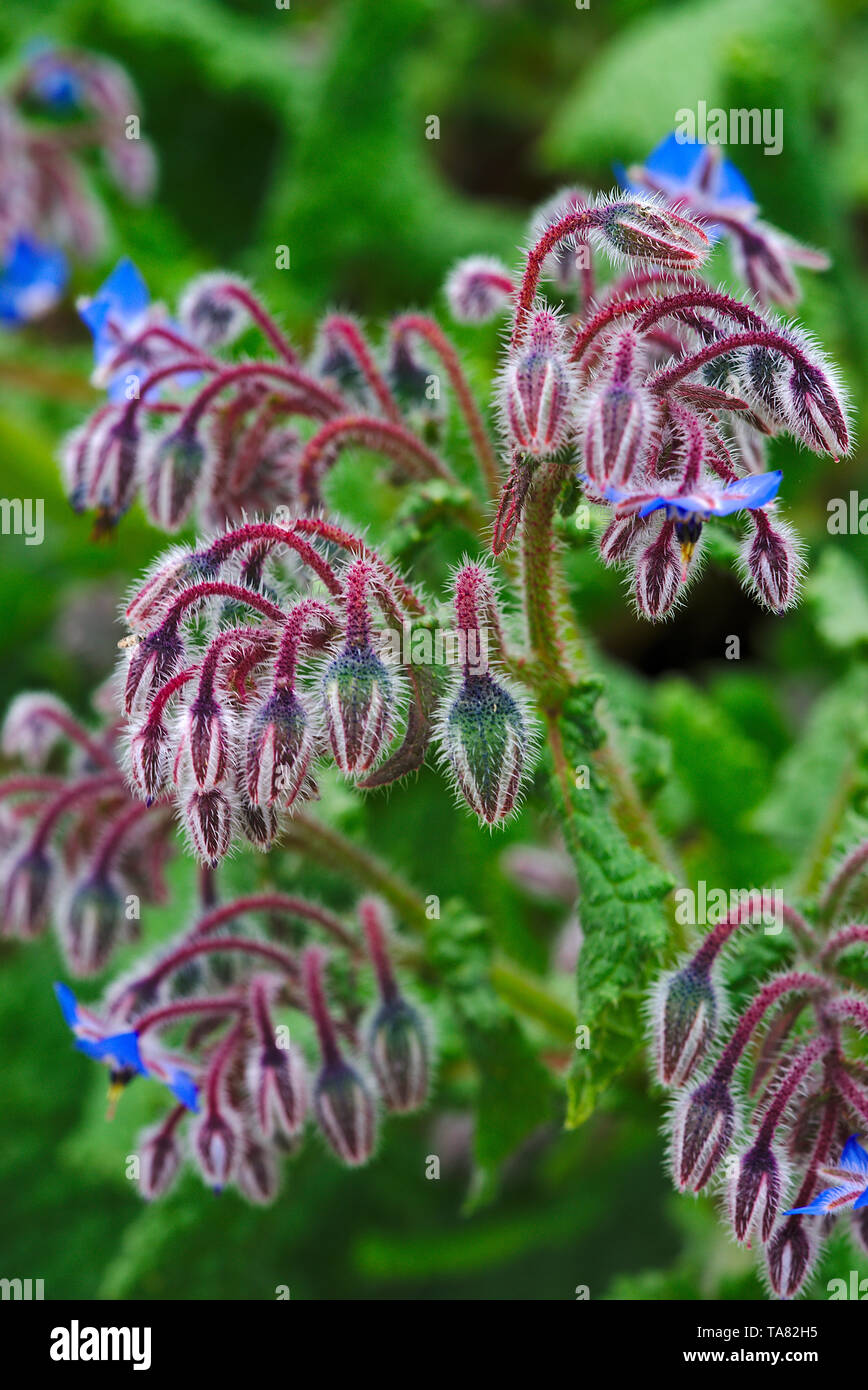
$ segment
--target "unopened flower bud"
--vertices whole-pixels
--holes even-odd
[[[49,693],[26,692],[15,697],[9,707],[3,722],[0,748],[7,757],[18,759],[30,768],[41,768],[56,745],[64,736],[64,724],[72,721],[71,712],[64,702]]]
[[[370,1090],[361,1075],[343,1056],[336,1029],[327,1005],[323,984],[324,953],[313,947],[305,951],[302,963],[303,976],[311,1014],[316,1025],[323,1062],[314,1086],[313,1103],[316,1120],[330,1146],[341,1161],[351,1166],[360,1166],[367,1162],[373,1151],[376,1138],[376,1113]]]
[[[659,199],[632,196],[619,201],[600,205],[598,217],[592,229],[592,236],[611,257],[626,257],[661,265],[677,267],[695,267],[703,262],[710,250],[707,236],[698,225],[675,212]]]
[[[164,725],[160,721],[149,718],[131,734],[129,748],[129,772],[131,785],[140,796],[150,803],[157,799],[165,787],[169,766],[169,737]]]
[[[368,1043],[368,1058],[384,1103],[391,1112],[405,1113],[418,1109],[426,1102],[428,1091],[428,1046],[423,1022],[419,1013],[400,995],[381,1003],[372,1021]]]
[[[753,1229],[759,1229],[763,1243],[769,1240],[780,1205],[784,1183],[779,1162],[772,1150],[764,1141],[759,1141],[741,1156],[729,1183],[728,1204],[735,1235],[739,1242],[747,1242]]]
[[[173,1184],[181,1167],[182,1157],[180,1146],[175,1135],[175,1124],[162,1121],[143,1131],[138,1140],[139,1172],[139,1189],[145,1200],[153,1200],[165,1194]]]
[[[222,271],[198,276],[188,285],[179,303],[178,314],[181,325],[196,344],[207,351],[227,345],[233,341],[243,329],[249,317],[243,303],[232,291],[247,292],[243,281]]]
[[[531,321],[526,345],[519,349],[507,363],[503,384],[504,394],[503,416],[512,442],[516,448],[536,458],[546,457],[556,452],[566,443],[573,423],[573,382],[566,354],[562,346],[560,328],[554,315],[546,309],[534,315]]]
[[[143,465],[144,500],[150,518],[162,530],[172,532],[177,531],[192,511],[198,484],[202,475],[206,454],[205,448],[194,431],[183,427],[170,433],[155,437],[149,444],[147,455]]]
[[[258,1205],[267,1205],[273,1202],[278,1193],[280,1181],[276,1155],[272,1148],[248,1136],[244,1142],[235,1179],[240,1192],[251,1202]]]
[[[369,770],[391,737],[394,702],[391,676],[369,642],[355,643],[347,642],[341,651],[328,665],[323,677],[322,688],[327,730],[333,756],[340,770],[347,776],[356,776]]]
[[[205,1180],[219,1193],[235,1174],[239,1160],[241,1144],[236,1122],[227,1114],[214,1106],[205,1111],[195,1128],[193,1135],[193,1152]]]
[[[603,493],[609,485],[621,486],[629,481],[643,457],[654,421],[654,410],[650,395],[632,382],[636,342],[633,332],[623,335],[616,349],[610,378],[592,393],[587,409],[583,439],[584,467],[593,484]]]
[[[676,543],[675,524],[670,521],[664,521],[657,537],[635,553],[634,595],[639,612],[651,620],[660,620],[671,610],[678,596],[683,576],[682,564]]]
[[[801,544],[790,527],[778,519],[774,525],[763,511],[756,511],[751,514],[752,529],[748,531],[740,551],[739,566],[744,584],[761,603],[776,613],[782,613],[794,604],[798,596],[805,563]]]
[[[291,1137],[298,1133],[304,1125],[308,1102],[307,1075],[303,1060],[294,1047],[280,1048],[273,1042],[261,1041],[250,1049],[246,1070],[247,1090],[254,1103],[257,1122],[262,1134],[269,1140],[278,1130]]]
[[[797,1217],[790,1217],[783,1222],[771,1237],[766,1248],[766,1255],[769,1277],[774,1292],[781,1298],[790,1299],[797,1295],[810,1274],[815,1255],[812,1239],[806,1228],[806,1223]]]
[[[125,714],[143,715],[153,697],[164,683],[179,671],[184,649],[176,623],[165,622],[137,642],[130,648],[125,684],[124,704]]]
[[[451,315],[458,323],[479,324],[491,320],[508,304],[513,292],[512,280],[508,269],[496,258],[484,256],[471,256],[457,263],[446,279],[445,292]]]
[[[323,1066],[316,1079],[314,1091],[314,1110],[318,1124],[329,1144],[339,1159],[346,1164],[354,1167],[364,1165],[372,1155],[376,1137],[376,1119],[373,1101],[368,1087],[358,1071],[344,1059],[340,1058]]]
[[[465,675],[441,722],[441,742],[444,756],[462,796],[481,821],[491,824],[504,820],[515,808],[529,746],[529,739],[525,716],[519,704],[502,683],[487,672],[481,675]]]
[[[714,1034],[718,1016],[718,1003],[709,971],[691,961],[680,970],[664,976],[655,991],[654,1010],[654,1034],[658,1076],[665,1086],[680,1086],[686,1083],[705,1054]]]
[[[733,1136],[735,1125],[735,1105],[727,1084],[715,1076],[682,1097],[675,1111],[672,1144],[673,1173],[676,1184],[681,1191],[689,1189],[698,1192],[705,1186],[725,1155]]]
[[[230,847],[232,836],[233,814],[230,802],[222,791],[215,789],[208,791],[196,791],[186,801],[183,808],[184,823],[188,831],[195,852],[203,864],[214,868],[226,855]]]
[[[86,877],[75,884],[60,906],[58,913],[58,926],[65,955],[72,971],[79,977],[98,973],[104,967],[115,946],[123,934],[126,920],[124,915],[125,899],[120,886],[104,871]]]
[[[284,688],[275,691],[250,717],[246,741],[246,788],[248,797],[254,806],[270,806],[277,802],[286,807],[291,806],[304,786],[314,747],[314,738],[309,717],[298,696],[291,690]]]
[[[176,785],[184,784],[190,775],[201,790],[210,790],[220,785],[225,779],[229,763],[231,742],[231,722],[227,713],[208,690],[200,688],[197,697],[179,717],[176,735],[176,749],[173,776]]]
[[[2,876],[4,881],[2,921],[3,930],[6,934],[29,938],[34,936],[44,929],[48,922],[54,873],[52,861],[47,852],[38,846],[28,850],[8,867]]]

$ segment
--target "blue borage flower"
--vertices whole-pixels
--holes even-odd
[[[854,1135],[849,1138],[842,1152],[839,1165],[833,1168],[822,1167],[818,1170],[821,1180],[831,1182],[832,1186],[819,1193],[807,1206],[790,1209],[785,1215],[798,1215],[832,1214],[850,1207],[856,1210],[868,1208],[868,1154],[858,1141],[858,1137]]]
[[[688,491],[673,493],[629,492],[610,485],[605,492],[606,499],[616,504],[616,511],[621,515],[636,513],[639,517],[645,517],[657,510],[664,509],[669,520],[707,520],[713,516],[728,516],[742,510],[755,510],[765,507],[776,497],[783,475],[781,469],[737,479],[724,485],[707,483]]]
[[[671,493],[629,492],[611,485],[605,489],[605,498],[613,503],[618,516],[635,515],[643,519],[658,510],[663,511],[666,520],[674,522],[676,538],[680,544],[683,571],[685,575],[701,534],[703,523],[713,517],[725,517],[743,510],[761,510],[775,500],[783,475],[782,469],[736,479],[726,484],[707,482],[688,490]]]
[[[123,258],[93,296],[79,300],[77,307],[80,316],[93,335],[95,376],[108,364],[117,353],[126,339],[135,335],[143,326],[151,303],[149,290],[139,270],[129,258]],[[141,374],[144,364],[131,361],[107,385],[108,394],[111,400],[123,400],[125,380],[129,374]]]
[[[199,1109],[197,1086],[189,1073],[165,1057],[149,1051],[147,1056],[143,1056],[139,1034],[134,1030],[111,1032],[99,1018],[79,1005],[72,991],[65,984],[58,982],[54,988],[65,1021],[75,1035],[77,1048],[88,1056],[106,1063],[111,1071],[112,1095],[136,1075],[149,1076],[161,1082],[185,1106],[196,1113]]]
[[[756,212],[756,206],[751,188],[737,167],[722,155],[718,146],[710,146],[700,142],[680,141],[676,132],[672,132],[661,141],[641,165],[633,165],[627,171],[620,165],[615,166],[616,175],[624,186],[634,192],[663,192],[668,198],[688,197],[693,205],[706,204],[711,218],[713,208],[737,210],[744,216]]]
[[[61,295],[68,277],[67,259],[58,248],[43,244],[24,232],[14,238],[9,247],[4,265],[0,273],[0,321],[13,326],[40,317],[54,307]]]
[[[166,328],[177,328],[173,321],[166,319],[160,306],[152,304],[147,284],[135,264],[128,258],[122,258],[106,280],[93,296],[80,298],[77,305],[80,316],[93,335],[94,345],[94,383],[106,386],[109,399],[115,403],[127,400],[127,382],[132,375],[141,379],[157,365],[151,348],[140,358],[127,360],[118,372],[106,379],[107,368],[126,342],[140,335],[151,322],[162,322]],[[200,374],[196,372],[178,373],[175,380],[181,389],[199,380]],[[163,349],[177,356],[178,348]]]

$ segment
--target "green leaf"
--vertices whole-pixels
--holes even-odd
[[[807,599],[814,609],[817,627],[825,642],[832,648],[846,649],[868,640],[868,584],[863,570],[853,557],[839,547],[828,546],[824,550],[806,585],[805,592]]]
[[[577,1127],[589,1117],[608,1085],[637,1057],[643,1035],[642,1012],[644,997],[667,945],[667,918],[662,902],[672,882],[631,845],[612,817],[608,794],[592,765],[592,755],[603,739],[593,711],[601,689],[599,681],[589,679],[576,688],[567,702],[560,724],[566,756],[572,768],[590,768],[589,784],[574,787],[567,807],[560,801],[567,843],[576,867],[580,886],[579,913],[585,939],[578,960],[578,1023],[589,1030],[587,1047],[577,1049],[569,1084],[568,1127]]]

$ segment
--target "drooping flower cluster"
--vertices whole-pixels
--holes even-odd
[[[109,1067],[111,1105],[136,1078],[153,1078],[166,1088],[176,1103],[140,1136],[137,1153],[141,1195],[151,1200],[169,1190],[187,1157],[216,1192],[233,1183],[252,1203],[269,1203],[278,1195],[281,1158],[298,1149],[310,1112],[332,1152],[348,1166],[364,1165],[375,1149],[380,1106],[391,1113],[409,1113],[425,1104],[429,1086],[430,1040],[422,1015],[401,990],[391,965],[386,910],[376,898],[360,902],[361,934],[323,907],[299,897],[270,893],[241,898],[208,910],[159,952],[143,960],[108,989],[98,1009],[82,1007],[65,984],[56,985],[59,1003],[80,1051]],[[247,920],[258,913],[275,925],[295,920],[307,932],[328,935],[355,972],[370,960],[379,995],[365,1021],[357,996],[338,998],[331,1007],[326,997],[327,952],[313,941],[298,952],[274,943]],[[299,1015],[310,1021],[310,1043],[296,1040]],[[307,1054],[317,1045],[319,1064],[310,1080]]]
[[[99,150],[113,183],[128,197],[139,201],[151,194],[156,164],[150,143],[141,134],[141,103],[125,72],[117,64],[82,51],[41,43],[33,45],[0,100],[0,322],[11,326],[36,318],[50,310],[61,296],[68,277],[66,252],[87,261],[99,255],[104,243],[104,213],[92,188],[82,154]]]
[[[162,872],[175,844],[171,812],[165,801],[146,805],[130,795],[119,765],[122,720],[109,690],[102,690],[99,702],[102,723],[95,731],[88,730],[59,699],[49,694],[24,694],[12,703],[3,725],[2,752],[19,760],[23,768],[0,782],[0,896],[3,934],[31,940],[53,922],[68,966],[79,977],[102,971],[117,946],[138,937],[142,901],[159,902],[166,896]]]
[[[852,1209],[855,1237],[868,1249],[868,1158],[853,1133],[868,1128],[868,1071],[863,1040],[868,1036],[868,994],[854,982],[853,969],[868,945],[868,926],[849,920],[847,908],[868,862],[868,843],[856,847],[832,873],[816,908],[814,924],[795,909],[783,903],[773,930],[788,928],[791,964],[763,981],[738,1017],[728,1023],[724,957],[768,914],[757,889],[713,927],[696,952],[658,982],[652,1008],[654,1062],[659,1082],[673,1093],[670,1158],[673,1180],[681,1192],[720,1188],[726,1217],[738,1242],[760,1241],[770,1286],[779,1297],[792,1298],[803,1289],[817,1261],[829,1223],[820,1218]]]
[[[493,550],[498,555],[512,542],[543,460],[562,465],[565,481],[577,476],[589,502],[608,509],[611,517],[598,546],[603,563],[626,570],[637,611],[656,620],[671,612],[696,571],[705,522],[742,511],[747,523],[738,561],[743,581],[759,602],[776,612],[786,611],[797,597],[803,564],[798,537],[775,514],[780,471],[765,471],[765,440],[784,431],[813,451],[839,457],[852,449],[847,400],[835,369],[807,334],[756,306],[716,289],[696,272],[710,249],[707,235],[724,217],[673,186],[658,184],[655,201],[598,202],[575,190],[548,205],[515,292],[513,327],[500,382],[502,432],[511,460],[494,527]],[[652,262],[654,268],[631,269],[597,292],[590,255],[593,244],[613,244],[634,260]],[[545,276],[577,303],[573,314],[556,313],[537,291]],[[468,282],[477,282],[479,267],[466,263]],[[460,273],[452,279],[452,298],[460,299]],[[822,260],[803,256],[800,263],[821,266]]]

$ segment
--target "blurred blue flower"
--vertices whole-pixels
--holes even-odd
[[[99,371],[114,357],[128,338],[133,336],[142,328],[150,303],[150,293],[142,275],[132,261],[125,257],[118,264],[93,297],[80,299],[77,306],[80,316],[93,335],[95,371]],[[123,400],[126,377],[132,374],[142,375],[144,363],[130,361],[107,385],[110,400]]]
[[[16,325],[39,317],[55,306],[63,291],[68,277],[66,258],[58,248],[42,244],[24,232],[13,238],[0,274],[0,321],[10,325]]]
[[[30,64],[28,79],[29,90],[35,98],[50,107],[60,110],[70,110],[82,105],[85,90],[80,73],[64,54],[46,39],[37,39],[28,45],[25,51]]]
[[[106,1063],[111,1069],[113,1083],[123,1084],[136,1075],[149,1076],[161,1082],[188,1109],[198,1112],[198,1093],[196,1083],[187,1071],[159,1054],[143,1056],[139,1035],[135,1030],[112,1032],[94,1015],[79,1005],[72,991],[65,984],[58,982],[54,988],[65,1021],[75,1036],[77,1048],[88,1056]]]
[[[833,1182],[833,1186],[820,1192],[807,1206],[791,1209],[784,1215],[833,1213],[849,1207],[858,1210],[868,1207],[868,1154],[855,1135],[849,1138],[842,1152],[838,1167],[832,1168],[820,1168],[819,1173],[822,1180]]]
[[[742,209],[755,204],[752,190],[738,168],[721,154],[719,146],[693,142],[682,142],[675,131],[657,145],[642,165],[631,166],[627,172],[620,164],[615,166],[616,174],[625,187],[634,191],[651,191],[664,193],[671,198],[687,196],[695,206],[697,200],[709,205],[709,216],[712,208],[736,204]]]

